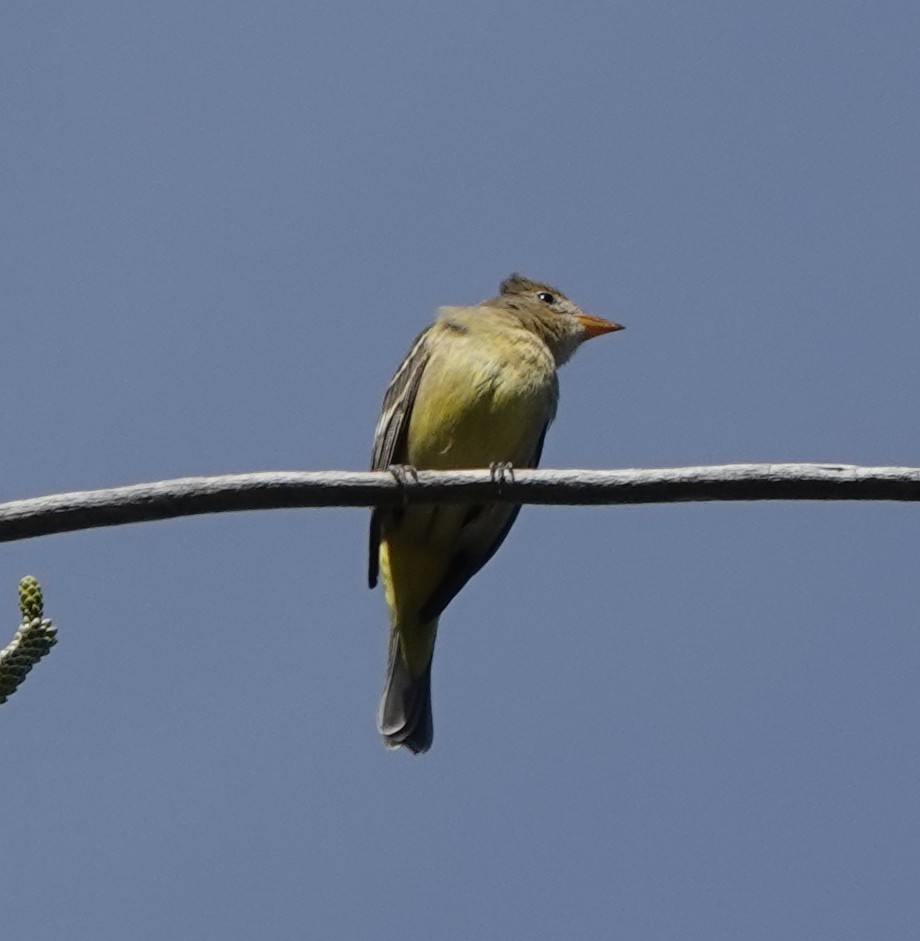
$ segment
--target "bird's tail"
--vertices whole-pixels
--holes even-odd
[[[390,630],[387,677],[378,712],[378,728],[388,748],[407,747],[414,753],[421,753],[430,749],[433,739],[433,726],[431,702],[431,657],[427,657],[427,664],[421,672],[413,675],[400,642],[400,631]],[[436,620],[432,625],[428,625],[433,635],[437,625]]]

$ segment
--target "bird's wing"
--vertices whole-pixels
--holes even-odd
[[[460,547],[451,560],[444,576],[420,611],[419,618],[422,623],[427,623],[438,617],[461,589],[492,557],[503,542],[515,521],[520,510],[520,505],[493,503],[468,507],[458,538]],[[521,467],[537,467],[541,456],[546,433],[550,422],[546,421],[539,436],[532,458]]]
[[[396,372],[385,393],[380,417],[376,428],[371,463],[371,470],[385,469],[405,458],[405,440],[412,409],[421,378],[430,356],[429,334],[431,330],[430,325],[418,337]]]
[[[371,470],[384,470],[395,464],[404,463],[406,456],[406,439],[413,406],[424,370],[430,357],[429,326],[418,337],[396,372],[385,393],[380,417],[376,428],[371,461]],[[376,507],[372,513],[370,528],[368,581],[370,588],[375,587],[378,578],[380,527],[380,509]]]

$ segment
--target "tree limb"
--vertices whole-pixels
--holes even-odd
[[[920,468],[809,464],[742,464],[734,465],[656,469],[594,470],[517,470],[511,480],[496,481],[488,470],[446,471],[419,471],[416,478],[403,474],[401,483],[389,472],[324,471],[320,472],[274,472],[174,479],[115,488],[52,495],[0,504],[0,541],[11,541],[61,532],[210,513],[277,508],[392,505],[402,503],[464,503],[494,501],[525,504],[608,505],[700,501],[809,500],[859,500],[920,501]]]

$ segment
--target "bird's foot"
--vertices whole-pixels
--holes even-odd
[[[407,505],[408,500],[407,489],[410,485],[418,483],[418,471],[414,466],[407,464],[392,464],[388,466],[387,471],[392,475],[402,494],[403,502],[403,506]]]
[[[492,462],[489,466],[491,480],[498,485],[499,493],[505,484],[514,483],[514,470],[511,462]]]

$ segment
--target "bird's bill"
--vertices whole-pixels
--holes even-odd
[[[584,330],[587,338],[591,338],[624,329],[623,325],[588,314],[577,314],[576,319]]]

